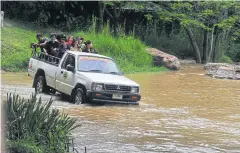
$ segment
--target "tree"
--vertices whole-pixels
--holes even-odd
[[[99,26],[98,31],[101,31],[103,27],[104,20],[103,19],[106,5],[105,4],[103,1],[98,1],[99,11]]]
[[[118,32],[119,28],[118,30],[119,24],[119,20],[122,10],[122,8],[125,2],[116,1],[112,2],[106,1],[104,2],[106,6],[107,5],[105,8],[106,13],[108,14],[113,23],[114,35],[116,37],[118,37]],[[110,10],[110,9],[112,9],[112,14]]]
[[[226,32],[232,29],[235,23],[238,22],[239,3],[235,2],[230,2],[226,1],[222,2],[211,2],[207,1],[189,2],[176,1],[176,2],[163,3],[159,4],[163,6],[161,10],[157,10],[160,19],[163,20],[173,22],[174,20],[178,20],[183,28],[185,29],[191,43],[193,49],[195,53],[196,62],[201,63],[202,61],[202,56],[204,62],[209,60],[213,58],[215,62],[219,54],[219,47],[220,41],[227,41],[223,39],[231,36]],[[203,29],[204,33],[203,42],[203,57],[201,54],[193,32],[192,32],[191,28],[196,28]],[[208,34],[211,30],[210,48],[208,50]],[[233,14],[228,14],[229,10],[232,10]],[[223,37],[222,36],[224,32],[225,36]],[[212,58],[212,53],[214,55]]]
[[[121,15],[121,13],[127,10],[132,10],[141,12],[152,11],[157,7],[159,7],[152,2],[143,1],[145,2],[124,1],[116,1],[112,2],[106,1],[103,3],[106,5],[105,10],[108,15],[112,21],[114,26],[114,34],[117,38],[119,30],[118,32],[119,23]],[[110,11],[111,10],[113,11]]]

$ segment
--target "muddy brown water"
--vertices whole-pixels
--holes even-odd
[[[181,70],[176,72],[131,74],[126,76],[141,84],[142,99],[139,106],[117,105],[111,105],[95,106],[87,104],[81,105],[63,105],[59,107],[72,116],[78,118],[82,126],[74,131],[75,143],[79,151],[83,150],[83,146],[87,146],[87,152],[147,152],[145,153],[155,152],[240,152],[240,81],[236,80],[224,80],[214,79],[207,76],[204,76],[205,72],[202,65],[184,65]],[[9,74],[2,74],[2,83],[18,81],[5,76],[12,76]],[[32,84],[25,80],[20,82],[23,84]]]

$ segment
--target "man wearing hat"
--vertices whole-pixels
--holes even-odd
[[[46,43],[46,39],[44,39],[42,34],[41,33],[38,33],[37,32],[36,37],[38,41],[37,46],[41,46],[40,47],[42,53],[47,53],[46,49],[44,47],[43,48],[41,44],[45,44]]]

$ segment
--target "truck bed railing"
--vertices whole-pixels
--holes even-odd
[[[58,65],[60,60],[60,58],[54,56],[48,55],[45,54],[40,52],[41,53],[35,52],[33,52],[33,56],[32,57],[36,59],[41,60],[41,61],[49,63],[54,65]]]

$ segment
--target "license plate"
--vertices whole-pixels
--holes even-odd
[[[113,94],[112,98],[115,99],[122,99],[122,95],[117,94]]]

